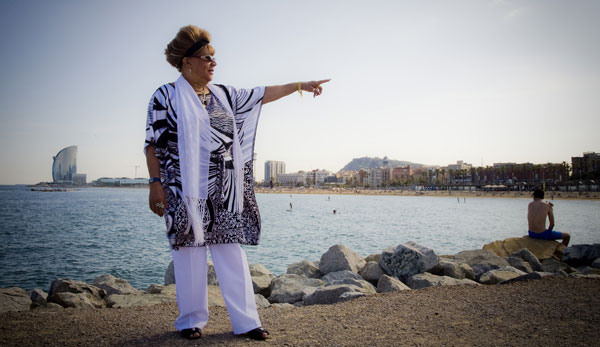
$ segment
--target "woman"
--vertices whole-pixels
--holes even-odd
[[[265,340],[269,334],[261,325],[256,308],[252,282],[245,254],[239,244],[257,245],[260,237],[260,217],[253,190],[252,162],[255,136],[258,119],[262,105],[298,91],[312,92],[314,97],[322,93],[321,84],[330,80],[292,83],[284,85],[243,89],[211,84],[216,63],[209,33],[193,25],[188,25],[181,29],[165,50],[167,61],[182,73],[176,82],[162,85],[150,99],[146,131],[145,151],[150,178],[149,205],[154,213],[165,218],[174,266],[177,300],[180,313],[174,324],[184,337],[192,339],[201,337],[201,330],[208,321],[207,270],[206,248],[210,248],[217,276],[230,317],[234,334],[243,334],[256,340]]]

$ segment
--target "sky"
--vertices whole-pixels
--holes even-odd
[[[147,106],[151,95],[160,85],[176,80],[179,73],[166,62],[163,50],[181,27],[191,23],[210,31],[218,62],[213,82],[242,88],[330,78],[319,98],[294,94],[263,107],[255,146],[257,179],[262,180],[265,160],[284,160],[288,172],[316,169],[337,171],[354,158],[372,156],[443,166],[462,160],[476,166],[504,162],[563,162],[588,151],[600,152],[600,1],[507,0],[416,1],[269,1],[43,0],[1,0],[0,5],[0,115],[2,123],[0,130],[0,184],[28,184],[51,180],[52,157],[65,146],[78,145],[77,172],[87,174],[88,182],[101,177],[148,177],[143,150]]]

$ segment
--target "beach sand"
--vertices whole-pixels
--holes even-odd
[[[255,193],[272,194],[318,194],[333,195],[337,194],[346,195],[382,195],[405,196],[422,196],[445,197],[476,198],[482,197],[487,198],[495,197],[502,198],[518,198],[531,199],[531,192],[501,191],[462,191],[458,190],[446,191],[424,191],[402,190],[378,190],[362,189],[340,188],[305,188],[301,187],[297,188],[283,187],[266,188],[264,187],[255,187]],[[596,200],[600,199],[600,192],[556,192],[552,193],[547,191],[545,195],[545,200],[575,199],[580,200]]]
[[[528,346],[587,346],[598,345],[600,338],[600,295],[600,279],[578,278],[546,278],[541,280],[520,282],[506,285],[450,287],[432,287],[419,290],[373,295],[334,305],[320,305],[291,308],[267,308],[258,310],[264,327],[270,331],[272,338],[264,343],[233,335],[225,308],[219,307],[211,308],[211,316],[201,339],[192,341],[181,338],[172,325],[179,311],[175,303],[133,308],[84,310],[64,309],[53,311],[46,309],[0,314],[0,346],[115,346],[188,346],[192,345],[207,346],[217,345],[230,346],[262,345],[283,346],[370,346],[429,345]]]

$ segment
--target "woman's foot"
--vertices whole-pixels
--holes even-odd
[[[257,340],[266,340],[270,334],[269,333],[269,332],[261,327],[248,331],[247,333],[246,333],[241,336],[243,336],[244,335],[252,339]]]
[[[191,328],[189,329],[184,329],[180,332],[183,337],[189,339],[197,339],[201,337],[201,329],[199,328]]]

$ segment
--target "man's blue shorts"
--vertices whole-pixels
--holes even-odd
[[[531,232],[533,231],[528,231],[529,237],[536,239],[551,240],[563,239],[562,238],[562,232],[551,230],[545,230],[545,231],[541,233]]]

